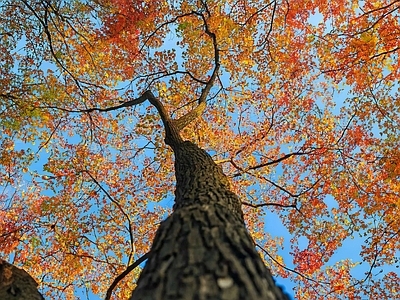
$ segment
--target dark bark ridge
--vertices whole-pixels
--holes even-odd
[[[166,132],[165,141],[173,149],[175,156],[175,173],[177,182],[176,186],[174,211],[158,228],[149,257],[130,299],[137,300],[159,300],[163,299],[198,300],[213,299],[217,300],[262,299],[289,299],[277,285],[256,250],[253,241],[245,227],[240,200],[229,188],[229,181],[220,168],[214,162],[208,153],[189,141],[183,141],[177,128],[169,116],[162,116]],[[155,102],[160,106],[158,100],[151,99]]]

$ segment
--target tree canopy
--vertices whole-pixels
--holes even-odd
[[[161,119],[153,106],[137,101],[148,91],[154,93],[173,117],[183,123],[182,136],[209,152],[231,181],[232,189],[241,199],[247,225],[266,264],[274,275],[290,279],[295,285],[294,296],[298,299],[360,299],[367,295],[371,298],[392,299],[400,295],[399,277],[394,270],[399,267],[400,229],[400,99],[399,95],[400,61],[399,1],[348,1],[180,0],[170,1],[130,0],[18,1],[2,0],[0,8],[0,187],[0,256],[25,270],[36,279],[44,295],[72,300],[79,289],[103,296],[115,278],[149,250],[158,224],[171,211],[174,186],[173,151],[165,145]],[[120,300],[129,297],[140,269],[136,268],[114,288],[114,296]],[[277,216],[290,235],[281,238],[264,229],[272,215]],[[190,111],[196,112],[192,119],[180,118]],[[349,258],[336,257],[344,249]]]

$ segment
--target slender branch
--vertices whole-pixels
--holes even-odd
[[[269,134],[272,129],[274,125],[274,118],[275,114],[274,111],[274,107],[272,107],[271,111],[272,111],[270,120],[269,124],[268,129],[264,131],[260,137],[255,136],[257,137],[256,138],[252,140],[235,152],[235,156],[239,155],[242,152],[251,145],[257,144],[258,142],[262,140]],[[241,122],[241,120],[238,121]]]
[[[143,262],[149,258],[151,254],[151,252],[148,252],[142,256],[136,261],[132,264],[127,267],[126,270],[116,277],[108,289],[106,293],[106,295],[105,300],[109,300],[115,287],[117,286],[119,282],[125,278],[129,273]]]
[[[292,272],[306,279],[315,283],[322,284],[330,284],[330,282],[326,282],[314,280],[313,278],[308,277],[293,269],[289,268],[285,266],[280,263],[265,250],[262,246],[257,243],[255,245],[259,248],[270,258],[278,265],[282,268],[290,272]]]
[[[98,107],[83,109],[68,109],[55,106],[39,106],[38,108],[56,109],[72,113],[89,113],[97,111],[100,112],[107,112],[117,110],[121,108],[130,107],[140,104],[149,99],[149,93],[151,92],[145,92],[144,94],[139,97],[122,103],[122,104],[105,108],[96,108]]]
[[[345,135],[347,130],[348,130],[353,120],[356,116],[357,112],[354,112],[354,114],[352,114],[346,125],[341,134],[339,138],[336,142],[335,144],[338,145],[339,143]]]
[[[49,136],[46,141],[41,144],[40,145],[37,151],[36,150],[36,154],[40,152],[42,149],[48,145],[56,132],[61,124],[62,124],[62,121],[59,121],[54,128]]]
[[[296,204],[286,205],[278,203],[265,203],[255,204],[247,202],[243,202],[242,200],[242,205],[250,206],[251,207],[256,208],[266,206],[275,206],[283,208],[293,208],[297,209]]]
[[[311,154],[314,151],[310,151],[308,152],[295,152],[287,154],[277,159],[264,163],[259,164],[254,166],[249,167],[245,170],[252,170],[257,169],[271,165],[277,164],[282,161],[287,159],[293,156],[298,156]]]
[[[150,77],[154,77],[153,78],[148,84],[148,86],[151,86],[154,81],[161,79],[165,77],[168,77],[176,75],[180,75],[189,76],[193,81],[206,85],[207,83],[208,82],[195,77],[191,72],[187,71],[182,71],[178,70],[176,71],[170,72],[164,71],[160,71],[137,76],[131,81],[133,81],[144,78],[147,79]]]
[[[214,84],[216,78],[217,78],[220,66],[220,59],[219,52],[216,35],[210,31],[208,26],[207,21],[203,14],[198,12],[194,12],[192,13],[202,18],[205,28],[205,32],[212,40],[214,51],[214,63],[215,65],[211,76],[204,88],[203,88],[200,96],[198,100],[199,105],[195,108],[180,118],[174,121],[175,126],[176,126],[178,131],[184,128],[193,121],[200,117],[204,111],[206,107],[206,100],[209,93]]]
[[[396,0],[384,6],[375,8],[370,10],[366,12],[361,16],[359,17],[362,17],[375,12],[381,10],[387,9],[391,6],[399,2],[400,1]],[[397,6],[396,10],[398,8]]]
[[[68,112],[85,113],[90,113],[96,111],[103,112],[107,112],[117,110],[121,108],[130,107],[140,104],[148,100],[157,110],[162,120],[165,130],[165,142],[170,146],[181,143],[183,141],[179,134],[179,129],[175,125],[173,121],[170,117],[167,111],[159,99],[155,97],[151,91],[146,91],[139,97],[123,103],[119,105],[105,108],[92,108],[75,110],[62,108],[54,106],[40,106],[37,108],[48,108],[57,109]]]
[[[57,56],[55,49],[54,50],[53,39],[51,33],[48,26],[48,16],[50,13],[48,9],[48,7],[45,7],[43,19],[38,14],[36,9],[31,6],[27,1],[22,1],[26,6],[33,14],[42,26],[47,39],[49,44],[49,49],[51,54],[53,58],[61,68],[64,71],[71,76],[77,86],[81,92],[83,97],[84,96],[84,92],[78,79],[71,73],[69,69],[64,66],[64,65]]]
[[[111,201],[115,204],[127,220],[128,222],[128,228],[130,240],[131,249],[131,253],[129,256],[129,261],[131,260],[131,256],[134,251],[134,242],[133,231],[131,223],[131,220],[129,216],[124,210],[121,206],[119,202],[114,199],[111,196],[95,178],[87,169],[85,172],[87,172],[86,173],[102,191],[107,197]]]
[[[390,54],[395,52],[399,50],[400,50],[400,47],[396,47],[394,48],[393,48],[389,50],[380,52],[370,57],[370,59],[376,58],[380,56]]]
[[[265,10],[273,4],[274,4],[274,6],[273,15],[275,14],[276,6],[276,1],[271,1],[262,7],[257,10],[247,18],[245,22],[242,24],[243,26],[249,23],[255,16],[259,14]],[[274,16],[272,16],[271,25],[270,29],[267,35],[267,38],[272,30],[272,24],[274,17]]]
[[[395,7],[395,8],[384,13],[380,16],[379,16],[377,20],[369,26],[360,31],[357,32],[352,35],[352,36],[359,35],[372,29],[388,15],[392,14],[394,12],[399,9],[399,7]],[[398,2],[398,0],[396,0],[386,6],[385,6],[366,12],[362,15],[357,18],[358,19],[364,18],[367,17],[368,19],[368,15],[379,10],[383,10],[388,8],[394,4]]]
[[[233,160],[233,159],[230,160],[231,164],[240,171],[240,172],[233,174],[232,177],[236,177],[240,176],[244,173],[248,172],[250,170],[255,170],[264,167],[277,164],[284,160],[285,160],[293,156],[298,156],[311,154],[313,152],[318,149],[315,149],[308,152],[293,152],[285,155],[277,159],[264,163],[263,163],[245,168],[245,169],[238,166]]]

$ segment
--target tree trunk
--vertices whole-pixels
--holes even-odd
[[[37,289],[37,283],[27,272],[12,265],[3,260],[0,259],[0,300],[42,300],[44,299]]]
[[[220,169],[206,152],[188,141],[171,145],[175,154],[175,168],[177,184],[174,211],[160,226],[155,237],[149,258],[141,274],[136,287],[131,296],[132,300],[199,299],[231,300],[240,299],[288,299],[281,289],[275,285],[274,280],[255,249],[253,241],[245,227],[240,200],[229,188],[229,181]]]

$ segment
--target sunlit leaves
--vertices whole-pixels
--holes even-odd
[[[148,89],[156,93],[175,120],[194,108],[217,63],[220,69],[202,117],[182,130],[182,135],[209,151],[232,180],[232,188],[248,206],[244,206],[247,224],[272,271],[297,283],[296,297],[300,299],[361,298],[366,294],[384,299],[398,291],[398,279],[392,270],[399,252],[399,167],[400,127],[398,6],[396,1],[261,1],[255,0],[225,1],[2,1],[0,22],[0,125],[1,129],[0,170],[0,221],[2,252],[33,273],[50,298],[73,297],[74,286],[102,295],[112,280],[139,256],[148,250],[156,227],[173,203],[173,154],[164,144],[161,123],[155,109],[146,105],[105,112],[90,110],[116,106],[133,99]],[[265,222],[270,214],[276,214],[291,236],[289,250],[284,241],[265,231]],[[135,270],[116,290],[115,298],[127,298],[139,271]],[[346,247],[350,239],[359,245],[354,256]],[[344,250],[354,261],[335,257]],[[376,269],[389,268],[380,278]]]

